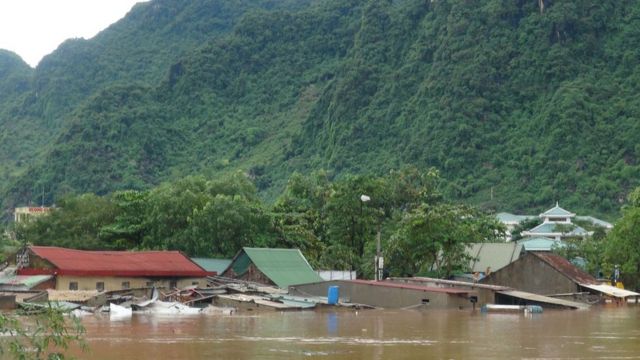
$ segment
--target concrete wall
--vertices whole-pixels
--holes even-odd
[[[508,266],[493,273],[481,280],[481,283],[506,286],[511,287],[515,289],[543,295],[547,295],[562,294],[578,292],[578,286],[570,279],[553,268],[547,263],[532,255],[526,255]]]
[[[153,286],[160,288],[170,288],[172,280],[177,282],[177,287],[182,288],[196,284],[201,287],[205,287],[207,283],[205,278],[188,278],[170,279],[164,278],[160,279],[132,277],[91,277],[69,276],[57,276],[55,290],[70,290],[70,282],[77,282],[77,290],[96,290],[98,282],[104,282],[104,291],[111,291],[124,289],[123,285],[124,281],[129,283],[129,288],[141,288]]]
[[[307,296],[327,296],[329,286],[338,286],[340,301],[363,304],[384,308],[402,308],[423,306],[427,308],[467,308],[471,309],[473,305],[468,298],[463,295],[451,295],[447,293],[412,289],[388,287],[337,280],[325,282],[299,285],[289,287],[289,293],[294,295]]]

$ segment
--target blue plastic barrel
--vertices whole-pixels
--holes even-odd
[[[335,305],[338,303],[339,295],[339,286],[329,286],[328,291],[328,304],[331,305]]]

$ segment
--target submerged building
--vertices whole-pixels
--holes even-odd
[[[108,291],[149,287],[172,288],[181,288],[194,285],[201,286],[206,286],[206,277],[214,274],[208,272],[179,251],[143,251],[139,252],[125,251],[89,251],[43,246],[30,246],[22,248],[13,258],[9,259],[10,265],[16,267],[16,276],[49,276],[53,278],[50,283],[52,288],[59,290],[89,290]]]

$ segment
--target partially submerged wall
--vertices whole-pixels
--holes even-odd
[[[471,296],[477,297],[477,293],[472,292],[467,294],[463,292],[458,293],[442,291],[431,291],[421,287],[408,285],[404,286],[385,286],[384,282],[377,284],[369,282],[363,282],[335,280],[331,281],[293,286],[289,287],[289,294],[304,296],[320,296],[327,297],[329,286],[339,286],[339,297],[341,301],[362,304],[384,308],[405,308],[416,307],[439,308],[472,308]]]

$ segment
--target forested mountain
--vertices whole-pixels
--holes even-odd
[[[204,0],[185,2],[156,0],[136,6],[127,17],[91,40],[70,40],[43,61],[33,73],[15,64],[7,73],[27,77],[30,91],[18,90],[7,98],[0,94],[0,167],[13,173],[1,175],[5,207],[35,199],[44,187],[49,202],[67,192],[108,192],[119,189],[144,188],[164,180],[197,173],[214,174],[244,169],[266,196],[279,192],[292,171],[326,169],[338,177],[348,173],[383,173],[406,164],[437,167],[448,181],[447,194],[491,209],[534,212],[559,200],[566,209],[612,217],[629,191],[639,184],[640,116],[639,81],[640,4],[630,0],[587,0],[579,2],[526,0],[448,1],[400,0],[232,1]],[[0,57],[0,90],[8,87],[5,68],[12,57],[2,53]],[[8,136],[15,143],[32,145],[16,149],[3,140]]]

